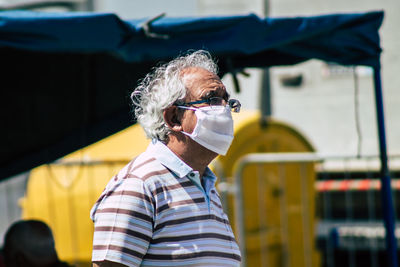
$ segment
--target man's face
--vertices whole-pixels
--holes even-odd
[[[187,89],[187,94],[184,101],[186,102],[190,102],[207,99],[211,97],[220,97],[225,99],[229,99],[229,95],[226,91],[226,89],[222,82],[218,76],[202,68],[193,68],[186,68],[182,73],[183,77],[183,81]],[[191,110],[185,110],[181,122],[182,127],[184,132],[192,133],[196,125],[197,119],[195,111]],[[195,107],[207,106],[207,104],[203,104],[195,105]]]

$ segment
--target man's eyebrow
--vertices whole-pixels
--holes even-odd
[[[205,95],[200,98],[202,99],[209,99],[207,98],[218,96],[217,89],[209,91],[208,91]],[[227,100],[230,98],[230,94],[225,90],[225,92],[223,96],[221,97]]]

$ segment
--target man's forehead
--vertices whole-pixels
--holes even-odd
[[[225,89],[225,87],[220,79],[217,75],[202,68],[194,67],[184,69],[181,73],[183,82],[188,89],[193,89],[199,86],[206,86],[211,88],[220,89]]]
[[[180,74],[182,78],[184,81],[197,80],[212,80],[219,81],[220,83],[220,78],[215,74],[205,69],[198,67],[190,67],[182,70]]]

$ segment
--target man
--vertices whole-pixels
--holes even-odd
[[[91,211],[91,217],[95,225],[92,260],[94,266],[238,266],[240,262],[240,253],[227,217],[222,208],[220,198],[214,186],[216,177],[207,166],[218,154],[225,155],[233,139],[233,123],[231,111],[240,112],[240,103],[236,100],[230,99],[225,87],[217,75],[217,66],[206,51],[198,51],[174,60],[156,69],[152,73],[148,74],[132,94],[136,117],[146,133],[152,141],[147,150],[127,165],[112,179]]]
[[[50,228],[44,222],[36,220],[22,220],[16,222],[10,226],[5,235],[3,252],[4,254],[4,262],[6,267],[68,267],[68,264],[60,261],[55,248],[55,242]]]

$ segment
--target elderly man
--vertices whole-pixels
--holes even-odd
[[[91,211],[91,217],[95,225],[92,260],[94,266],[238,266],[240,262],[240,253],[227,217],[222,208],[220,198],[215,188],[216,177],[207,166],[218,154],[225,155],[233,139],[233,123],[231,111],[240,112],[240,103],[236,100],[230,99],[225,87],[217,75],[217,66],[206,51],[198,51],[174,60],[156,69],[145,78],[132,94],[137,119],[152,142],[146,151],[133,160],[112,179]]]

